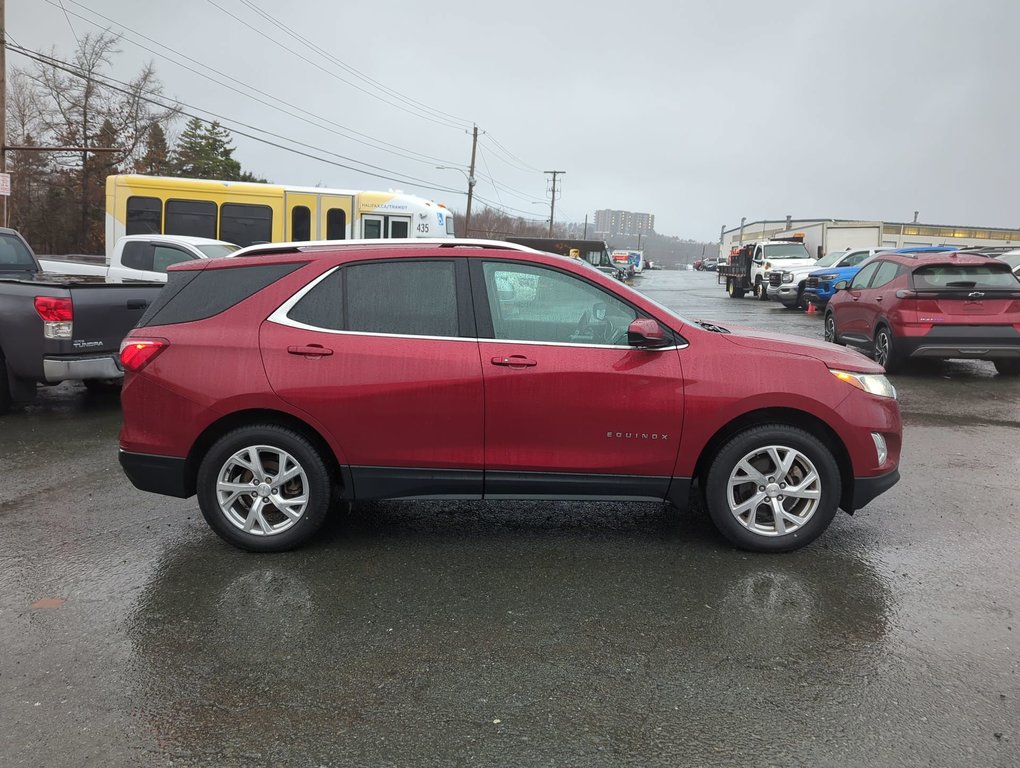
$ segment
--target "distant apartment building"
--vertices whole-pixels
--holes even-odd
[[[597,236],[610,237],[618,235],[629,235],[648,234],[654,230],[654,214],[618,210],[602,209],[595,212],[594,232]]]

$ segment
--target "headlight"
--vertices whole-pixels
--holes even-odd
[[[771,270],[771,263],[766,261],[764,264],[764,269],[767,271]]]
[[[834,369],[830,369],[831,373],[838,379],[868,393],[879,396],[896,399],[896,389],[888,380],[886,376],[878,374],[864,374]]]
[[[783,283],[789,283],[793,282],[793,274],[788,272],[783,273],[782,280]]]
[[[826,274],[816,277],[820,281],[826,281],[835,280],[838,276],[838,274]]]

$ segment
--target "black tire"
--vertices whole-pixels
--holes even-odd
[[[308,439],[295,431],[275,425],[253,425],[232,431],[219,439],[203,457],[197,476],[197,495],[202,514],[212,529],[224,540],[242,549],[255,552],[279,552],[296,548],[310,540],[324,523],[330,509],[333,486],[331,474],[324,457]],[[273,451],[286,453],[304,474],[281,486],[273,487],[273,472],[280,472],[280,453],[274,466],[272,458]],[[257,448],[265,482],[257,487],[253,481],[254,472],[244,470],[235,457],[247,448]],[[225,505],[233,520],[221,506],[217,486],[221,473],[237,485],[251,484],[252,490],[227,501]],[[303,494],[306,499],[302,509],[290,516],[283,513],[277,501],[287,507],[287,500],[300,498]],[[239,518],[242,512],[248,513],[249,528],[259,525],[259,532],[243,530]],[[253,500],[261,502],[267,514],[259,516],[251,514]],[[263,523],[268,524],[269,532],[264,532]]]
[[[815,436],[799,428],[778,423],[753,427],[735,436],[722,447],[713,459],[706,477],[705,500],[709,516],[722,535],[739,548],[756,552],[789,552],[809,544],[825,531],[836,514],[841,496],[841,474],[832,452]],[[776,500],[794,518],[803,516],[803,523],[776,522],[771,495],[754,504],[752,500],[763,493],[753,487],[758,482],[752,479],[734,485],[732,499],[729,479],[739,471],[738,465],[750,456],[752,462],[758,460],[754,453],[767,451],[769,447],[796,452],[796,459],[786,475],[766,474],[763,479],[775,481],[764,485],[767,494],[778,493]],[[807,490],[818,491],[817,503],[812,506],[812,499],[784,497],[778,484],[783,480],[810,479],[812,468],[817,481]],[[731,501],[747,491],[752,492],[741,502],[749,505],[748,520],[738,519],[737,513],[731,510]],[[751,465],[764,470],[766,465]]]
[[[759,277],[755,283],[754,292],[755,297],[759,300],[764,301],[768,301],[767,286],[761,278]]]
[[[745,293],[745,289],[736,286],[736,278],[727,278],[727,292],[730,298],[739,299],[744,297]]]
[[[85,388],[91,393],[104,394],[110,394],[119,391],[123,382],[119,379],[87,379],[82,381]]]
[[[1000,359],[993,362],[999,375],[1006,376],[1015,376],[1020,375],[1020,359]]]
[[[824,341],[835,344],[840,344],[836,330],[834,312],[830,310],[825,314],[823,327]]]
[[[884,367],[887,373],[896,373],[903,368],[904,360],[894,336],[888,326],[882,324],[876,330],[873,347],[875,361]]]
[[[0,353],[0,414],[5,413],[10,409],[12,402],[9,379],[8,378],[5,359]]]

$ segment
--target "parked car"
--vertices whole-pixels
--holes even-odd
[[[858,510],[897,481],[902,426],[894,391],[874,361],[833,345],[686,320],[583,262],[493,241],[449,241],[253,246],[227,259],[174,265],[165,290],[124,342],[121,359],[126,371],[119,461],[138,489],[187,498],[195,494],[207,523],[224,539],[247,550],[269,551],[289,549],[308,540],[322,524],[333,499],[489,498],[667,500],[683,508],[695,486],[719,531],[737,546],[758,551],[787,551],[803,546],[824,532],[838,509]],[[737,367],[755,375],[732,376]]]
[[[836,282],[836,295],[830,300],[824,318],[825,339],[830,342],[853,345],[869,351],[890,373],[899,370],[908,359],[974,359],[991,360],[1001,375],[1020,375],[1020,281],[1001,260],[977,255],[930,251],[926,252],[883,254],[867,265],[849,282]]]
[[[804,300],[820,308],[824,308],[835,292],[833,286],[842,279],[849,283],[861,268],[871,261],[878,253],[924,253],[949,252],[957,249],[952,247],[942,246],[922,246],[896,249],[873,248],[850,252],[846,261],[842,261],[827,268],[814,271],[808,274],[804,284]]]
[[[881,249],[874,248],[831,252],[811,264],[774,270],[770,274],[769,285],[767,291],[768,298],[779,302],[789,309],[806,308],[807,300],[807,286],[809,282],[809,275],[822,268],[836,269],[841,268],[854,267]]]
[[[35,397],[38,384],[54,384],[70,380],[79,380],[90,386],[122,377],[118,353],[120,343],[163,287],[158,283],[110,283],[100,277],[54,275],[43,272],[33,251],[19,233],[10,229],[0,229],[0,412],[6,411],[13,402],[30,400]]]
[[[1005,262],[1011,267],[1014,274],[1020,277],[1020,249],[1016,249],[1002,254],[996,257]]]
[[[85,275],[108,277],[115,281],[136,280],[166,282],[166,269],[173,264],[196,259],[221,258],[237,251],[239,246],[224,241],[193,236],[152,234],[124,236],[116,242],[108,264],[102,264],[82,259],[40,259],[40,264],[45,271],[58,274]]]

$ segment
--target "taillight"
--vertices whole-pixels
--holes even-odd
[[[126,371],[139,372],[169,346],[169,342],[164,339],[127,339],[122,342],[120,352],[120,361],[122,366]]]
[[[70,297],[34,297],[34,305],[37,313],[44,322],[44,337],[54,339],[71,339],[73,330],[73,305]]]

